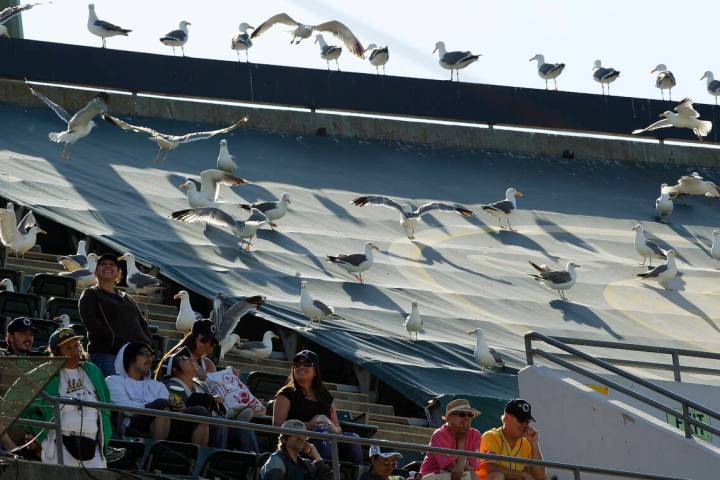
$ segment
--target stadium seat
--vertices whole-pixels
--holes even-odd
[[[357,480],[363,467],[349,462],[340,462],[340,480]],[[329,460],[325,460],[325,462],[332,470],[332,462]]]
[[[71,323],[76,324],[80,324],[82,321],[79,313],[78,300],[70,298],[52,297],[47,303],[44,316],[47,318],[52,319],[63,314],[67,314],[70,318]]]
[[[7,278],[11,280],[14,286],[16,291],[21,291],[22,287],[23,277],[23,272],[9,268],[0,268],[0,280]]]
[[[184,475],[189,476],[193,475],[195,468],[199,451],[199,447],[195,444],[167,441],[158,441],[150,447],[145,463],[144,470],[150,473],[161,473],[167,475]]]
[[[215,450],[206,457],[200,469],[196,474],[202,478],[209,478],[223,480],[239,479],[240,480],[252,480],[256,478],[257,472],[257,456],[253,453],[228,450]]]
[[[40,298],[33,294],[14,292],[0,291],[0,316],[11,319],[16,317],[23,316],[31,317],[35,318],[39,317],[40,305]]]
[[[48,298],[53,297],[74,298],[76,287],[76,279],[45,273],[41,273],[33,276],[30,285],[28,289],[28,293],[33,293],[39,296]]]
[[[125,455],[120,459],[110,464],[109,468],[128,471],[135,471],[139,470],[141,461],[144,455],[146,447],[143,439],[110,439],[109,446],[117,448],[124,448],[126,451]]]
[[[33,321],[33,325],[37,330],[34,336],[34,342],[35,346],[46,346],[49,340],[50,335],[57,329],[59,325],[56,321],[44,319],[34,318]]]
[[[274,398],[276,393],[285,383],[287,379],[286,375],[285,375],[253,371],[247,377],[245,383],[248,388],[257,399],[269,400]]]

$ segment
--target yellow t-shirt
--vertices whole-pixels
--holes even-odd
[[[522,437],[511,447],[502,432],[502,427],[498,427],[487,431],[482,435],[480,448],[480,452],[522,458],[531,458],[532,450],[530,443],[526,438]],[[502,461],[492,462],[514,471],[525,471],[528,465],[518,463]],[[477,473],[482,479],[486,474],[483,464],[489,461],[485,460],[477,469]]]

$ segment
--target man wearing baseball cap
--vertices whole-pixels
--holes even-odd
[[[370,468],[363,473],[358,480],[387,480],[397,465],[398,461],[404,457],[398,452],[382,452],[379,446],[375,445],[371,445],[369,449],[369,455],[371,462]]]
[[[481,452],[520,458],[542,460],[542,456],[540,451],[538,431],[531,427],[529,423],[534,422],[530,404],[522,399],[513,399],[506,404],[502,418],[502,427],[491,429],[483,434],[480,448]],[[514,462],[494,461],[484,460],[476,472],[481,480],[540,480],[545,478],[545,468],[541,466],[533,466]]]
[[[331,469],[326,465],[315,446],[308,441],[308,437],[303,434],[279,434],[277,449],[260,469],[260,480],[332,480],[333,476]],[[295,419],[284,421],[280,427],[307,432],[304,422]]]
[[[2,355],[20,356],[33,355],[41,355],[31,351],[34,341],[34,335],[37,331],[33,324],[32,319],[27,317],[17,317],[8,323],[6,331],[6,335],[5,339],[7,344],[7,350],[2,351]]]

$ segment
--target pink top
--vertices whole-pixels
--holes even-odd
[[[449,467],[459,457],[432,453],[427,453],[422,464],[420,471],[422,475],[447,471]],[[457,449],[457,444],[455,436],[450,430],[447,424],[445,424],[433,433],[430,443],[430,446],[434,447],[452,449]],[[476,429],[470,428],[467,433],[464,447],[464,451],[475,452],[479,451],[481,439],[481,433]],[[467,463],[471,466],[473,471],[479,466],[480,462],[479,458],[467,458]]]

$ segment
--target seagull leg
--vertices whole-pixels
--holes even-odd
[[[102,37],[102,48],[106,48],[106,41],[104,37]]]
[[[153,160],[153,163],[158,163],[160,162],[160,158],[162,150],[160,147],[159,147],[156,153],[156,155]]]
[[[238,61],[239,63],[240,61],[240,55],[239,50],[236,50]]]
[[[277,226],[277,224],[272,222],[269,223],[269,224],[272,230],[274,231]]]
[[[672,94],[672,90],[670,87],[669,92],[669,101],[672,101],[671,94]]]
[[[555,90],[557,91],[558,89],[556,79],[554,79]]]
[[[338,60],[337,59],[335,60],[336,62],[337,71],[340,71],[339,66]]]
[[[311,318],[310,321],[304,326],[306,327],[302,327],[306,330],[309,329],[313,321]]]
[[[290,42],[291,46],[295,40],[295,38],[297,37],[293,36]]]
[[[456,70],[456,79],[458,83],[459,81],[459,70],[460,69]]]
[[[184,50],[184,46],[181,46],[181,48],[182,56],[185,57]]]
[[[548,83],[547,79],[545,79],[546,89],[547,91],[548,89]]]
[[[326,60],[327,66],[328,71],[330,71],[329,62],[329,60]]]
[[[249,63],[249,53],[247,49],[245,50],[246,52],[246,63]]]
[[[358,280],[361,282],[359,283],[364,283],[362,276],[362,273],[360,273],[358,277]]]
[[[383,76],[385,76],[385,67],[383,64]]]
[[[60,155],[60,159],[61,161],[65,161],[69,159],[70,155],[71,145],[70,143],[66,143],[62,150]]]
[[[376,74],[379,75],[379,68],[380,67],[376,66]]]

